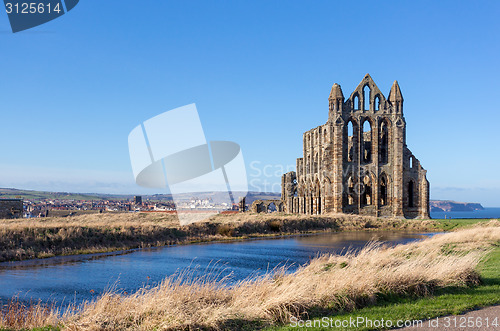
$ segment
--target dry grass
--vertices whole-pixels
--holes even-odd
[[[49,325],[57,325],[61,319],[59,312],[53,305],[47,305],[40,302],[34,303],[33,302],[25,303],[18,300],[18,298],[13,298],[2,308],[0,316],[0,327],[17,330],[22,329],[31,329],[37,327]]]
[[[163,213],[106,213],[82,215],[71,217],[51,217],[44,219],[0,220],[0,261],[20,260],[49,257],[57,255],[64,255],[102,252],[194,242],[245,238],[249,237],[304,233],[322,231],[339,231],[364,229],[417,230],[431,229],[435,222],[429,221],[394,219],[378,219],[374,217],[339,214],[315,216],[304,215],[260,214],[247,213],[243,214],[219,215],[211,218],[209,222],[200,222],[180,227],[175,215]]]
[[[375,243],[370,244],[357,254],[351,252],[346,255],[325,255],[313,260],[293,273],[287,273],[281,269],[260,278],[249,279],[228,287],[226,279],[216,280],[217,276],[194,279],[188,273],[166,278],[160,285],[142,290],[130,295],[109,292],[94,302],[88,302],[82,305],[78,311],[60,318],[58,322],[66,330],[113,330],[194,329],[198,328],[217,329],[233,329],[248,325],[256,326],[287,322],[291,316],[303,316],[314,312],[325,313],[350,309],[375,303],[379,295],[422,296],[432,294],[436,288],[451,286],[468,286],[481,282],[475,268],[480,260],[492,246],[500,243],[500,223],[493,221],[486,225],[435,236],[420,242],[388,248]],[[40,326],[54,323],[49,314],[46,321],[40,321]]]

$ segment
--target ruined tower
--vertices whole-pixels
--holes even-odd
[[[371,78],[368,73],[346,100],[339,85],[334,83],[329,96],[329,115],[326,123],[308,131],[303,134],[303,157],[297,159],[296,172],[284,174],[282,180],[282,199],[288,213],[320,214],[331,212],[339,212],[378,216],[388,216],[412,218],[429,218],[429,183],[426,178],[426,171],[408,148],[406,144],[406,124],[403,113],[403,97],[397,80],[392,84],[387,100]]]

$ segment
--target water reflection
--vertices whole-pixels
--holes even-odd
[[[317,255],[328,253],[341,254],[349,248],[356,250],[362,247],[371,240],[379,240],[391,245],[405,243],[423,238],[431,234],[391,232],[342,232],[316,235],[236,242],[201,244],[128,251],[124,253],[98,254],[83,256],[60,257],[41,260],[9,263],[0,263],[0,300],[5,301],[16,295],[22,300],[38,299],[60,303],[77,302],[94,298],[106,289],[114,286],[119,290],[132,292],[145,285],[153,286],[166,277],[186,267],[194,268],[197,275],[204,273],[207,267],[217,265],[212,271],[220,272],[222,276],[230,275],[233,281],[244,279],[251,275],[260,275],[280,265],[286,264],[291,272]]]

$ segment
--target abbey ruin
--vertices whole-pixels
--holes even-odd
[[[403,97],[397,81],[393,83],[387,99],[383,95],[368,73],[345,101],[340,85],[334,83],[329,96],[329,115],[326,123],[308,131],[303,134],[303,156],[296,161],[296,172],[289,172],[282,176],[282,200],[287,213],[320,214],[331,212],[339,212],[378,216],[388,216],[412,218],[429,218],[429,183],[426,178],[426,171],[406,145],[406,124],[403,112]]]

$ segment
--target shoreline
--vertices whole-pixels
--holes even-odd
[[[284,269],[275,270],[263,277],[243,281],[227,288],[224,279],[218,280],[203,277],[190,279],[188,274],[173,275],[150,287],[146,286],[132,293],[112,289],[99,295],[95,300],[74,305],[63,311],[42,302],[23,302],[15,298],[6,305],[0,319],[0,328],[17,329],[47,328],[56,330],[81,328],[90,330],[102,327],[106,322],[106,329],[129,329],[165,327],[168,319],[168,329],[188,329],[192,328],[215,329],[256,328],[268,330],[290,330],[291,318],[309,317],[313,319],[328,318],[335,320],[366,314],[386,319],[412,314],[412,318],[433,317],[444,303],[448,308],[450,302],[457,302],[453,310],[446,310],[447,314],[460,311],[465,305],[469,308],[498,303],[500,280],[498,273],[500,262],[500,222],[487,220],[447,221],[436,220],[426,224],[435,231],[452,230],[463,228],[402,245],[387,246],[374,243],[366,245],[360,252],[343,255],[329,254],[318,256],[291,273],[286,273]],[[376,233],[388,230],[376,227],[373,219],[367,220],[372,226],[364,228],[353,219],[343,219],[348,223],[333,233],[368,231]],[[226,243],[244,240],[259,240],[321,235],[328,231],[317,231],[313,233],[275,234],[243,239],[227,239],[217,242]],[[409,232],[426,234],[422,226],[416,227],[413,220],[400,221],[400,227],[389,231],[402,233]],[[15,263],[39,263],[48,260],[30,260]],[[418,305],[418,302],[429,302],[430,307]],[[217,224],[227,224],[228,219],[219,220]],[[10,315],[15,319],[4,319]],[[82,258],[89,256],[75,255]],[[107,256],[102,254],[95,258]]]
[[[4,316],[16,317],[8,320],[0,318],[0,326],[8,329],[43,328],[60,330],[65,329],[121,329],[128,330],[161,328],[172,329],[239,329],[292,330],[291,319],[322,319],[341,320],[354,316],[366,316],[386,320],[404,317],[418,319],[457,312],[463,309],[498,303],[500,288],[500,277],[498,273],[500,262],[500,224],[495,220],[410,243],[391,247],[369,244],[357,253],[352,252],[346,255],[328,254],[316,257],[290,274],[281,269],[260,277],[241,282],[226,288],[226,281],[202,277],[190,279],[188,273],[168,277],[151,287],[146,286],[133,293],[110,289],[92,301],[73,306],[63,312],[55,307],[47,306],[42,303],[26,303],[14,301],[5,306]]]
[[[446,233],[442,231],[436,232],[432,230],[426,231],[390,230],[366,229],[364,230],[330,231],[328,230],[303,233],[293,233],[272,235],[252,236],[238,238],[234,238],[207,240],[202,240],[194,242],[182,242],[170,245],[139,248],[135,248],[102,252],[51,256],[51,257],[38,258],[22,260],[6,261],[0,262],[0,271],[5,270],[22,269],[40,266],[51,266],[73,262],[78,262],[88,260],[93,260],[113,256],[117,256],[131,254],[140,251],[151,251],[174,247],[193,245],[227,244],[231,243],[264,240],[275,240],[300,237],[305,237],[321,235],[338,233],[371,232],[375,233],[382,232],[397,232],[418,235],[435,234]]]
[[[423,326],[427,325],[429,320],[438,318],[442,320],[448,316],[457,317],[457,322],[460,315],[500,305],[500,236],[486,244],[486,255],[482,257],[475,270],[479,275],[480,284],[474,284],[462,288],[454,286],[434,289],[431,295],[417,296],[383,297],[378,303],[350,311],[342,311],[330,313],[323,316],[312,316],[313,320],[317,321],[323,318],[328,318],[334,323],[351,318],[392,321],[395,325],[395,321],[422,321]],[[278,326],[273,326],[263,329],[267,331],[284,331],[295,330],[288,324]],[[359,327],[348,327],[344,330],[372,330],[374,329],[363,325]],[[491,222],[492,230],[500,225],[497,221],[496,225]],[[312,327],[311,330],[323,330],[322,328]],[[423,327],[417,329],[427,330]],[[433,330],[439,330],[437,326]]]
[[[5,263],[17,261],[40,260],[48,258],[87,255],[121,254],[138,249],[219,242],[230,242],[257,239],[266,239],[333,232],[388,230],[393,231],[419,231],[430,232],[444,230],[436,220],[417,220],[382,218],[366,216],[340,214],[320,215],[251,214],[218,215],[205,222],[194,223],[186,226],[179,226],[174,215],[128,214],[115,215],[109,214],[76,216],[72,218],[49,218],[35,221],[31,219],[19,221],[13,220],[0,220],[0,266]]]

